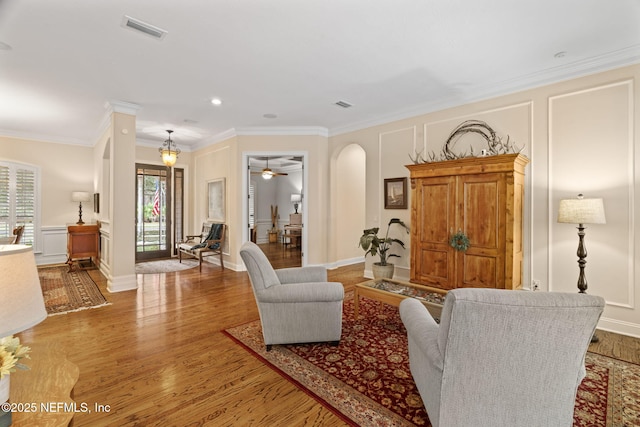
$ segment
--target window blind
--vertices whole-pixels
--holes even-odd
[[[11,236],[15,227],[23,224],[24,230],[21,243],[33,246],[35,241],[36,210],[37,184],[37,168],[16,163],[2,162],[0,166],[0,236],[5,237]]]

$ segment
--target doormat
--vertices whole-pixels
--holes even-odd
[[[177,258],[173,258],[171,259],[167,259],[151,261],[136,263],[135,268],[136,274],[156,274],[180,271],[198,267],[199,263],[198,259],[191,258],[183,259],[181,264]]]

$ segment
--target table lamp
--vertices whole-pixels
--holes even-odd
[[[579,293],[586,293],[587,287],[587,282],[585,274],[587,251],[584,243],[585,229],[584,224],[605,224],[606,220],[602,198],[586,199],[580,193],[576,199],[564,199],[560,201],[558,216],[558,223],[567,223],[578,224],[578,230],[579,242],[577,251],[579,270],[578,285]]]
[[[293,203],[295,211],[295,214],[298,214],[299,203],[301,202],[301,194],[291,194],[291,202]]]
[[[90,201],[90,194],[87,192],[82,192],[78,191],[76,192],[72,192],[72,194],[71,198],[73,202],[79,202],[79,219],[77,223],[76,224],[80,225],[84,225],[84,221],[82,219],[82,202],[86,202]]]
[[[0,245],[0,337],[6,337],[25,330],[43,321],[47,316],[34,254],[32,248],[26,245],[16,244],[12,245]],[[7,375],[0,382],[6,386],[6,394],[3,394],[3,386],[0,386],[0,404],[6,402],[9,397],[9,376]],[[0,425],[11,425],[11,413],[0,410]]]

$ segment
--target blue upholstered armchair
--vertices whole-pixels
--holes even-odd
[[[494,427],[571,426],[577,389],[585,375],[584,360],[588,346],[604,307],[604,300],[596,295],[480,289],[456,289],[449,292],[445,301],[439,326],[420,302],[414,299],[405,299],[400,306],[400,314],[408,334],[410,369],[424,403],[433,427],[490,426]]]
[[[274,270],[263,251],[254,243],[246,242],[241,248],[240,253],[248,272],[259,311],[266,348],[270,351],[272,344],[282,344],[324,342],[332,342],[336,344],[340,341],[342,328],[342,307],[344,296],[344,286],[340,283],[327,281],[327,273],[325,267],[305,267]]]

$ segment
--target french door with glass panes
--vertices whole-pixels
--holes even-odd
[[[171,237],[171,168],[163,166],[136,164],[136,261],[171,257],[172,252]]]

